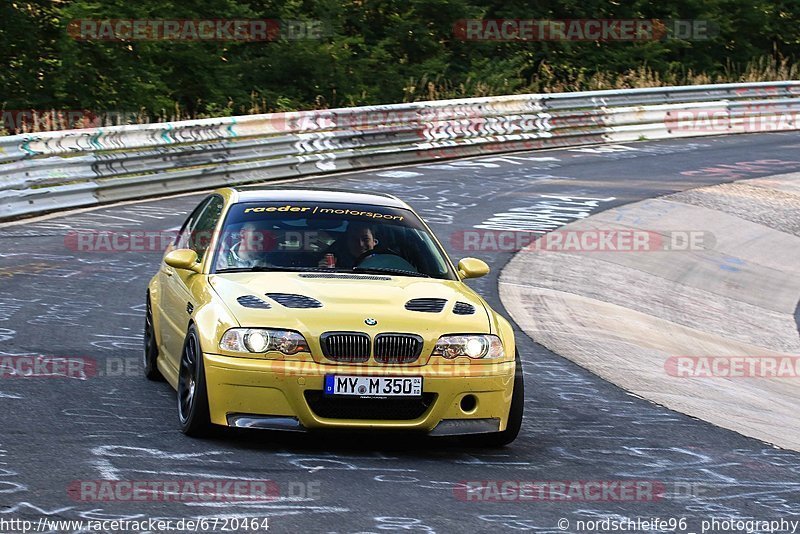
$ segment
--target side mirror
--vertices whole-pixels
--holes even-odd
[[[460,260],[458,264],[458,274],[463,279],[482,277],[490,272],[489,266],[483,260],[468,257]]]
[[[195,251],[187,249],[178,249],[172,251],[165,256],[164,261],[166,264],[174,268],[179,269],[189,270],[197,273],[201,273],[201,268],[198,262],[198,256]]]

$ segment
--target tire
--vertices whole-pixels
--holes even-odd
[[[147,379],[153,381],[163,381],[164,379],[157,366],[158,350],[152,312],[151,302],[148,294],[146,304],[146,313],[144,334],[143,363],[144,374]]]
[[[179,423],[184,434],[194,437],[206,437],[211,433],[212,427],[210,420],[207,390],[205,378],[203,356],[194,324],[189,326],[181,357],[177,393]]]
[[[524,379],[521,361],[518,351],[515,355],[515,375],[513,387],[512,400],[510,405],[508,422],[506,430],[499,432],[473,435],[468,438],[471,444],[482,447],[502,447],[511,443],[517,438],[522,424],[524,408]]]

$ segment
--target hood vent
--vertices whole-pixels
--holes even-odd
[[[242,306],[247,308],[266,309],[270,309],[271,305],[267,302],[256,296],[252,295],[245,296],[237,297],[237,302]]]
[[[453,309],[453,313],[459,315],[471,315],[475,313],[475,307],[471,304],[459,301],[455,305]]]
[[[405,309],[412,311],[432,313],[437,313],[442,311],[447,301],[446,299],[434,298],[416,298],[408,301],[405,305]]]
[[[390,276],[373,275],[341,274],[331,273],[303,273],[298,276],[302,278],[315,279],[331,279],[354,280],[364,280],[387,281],[391,280]]]
[[[322,307],[322,303],[315,299],[303,295],[280,293],[267,293],[266,295],[285,307],[290,308],[318,308]]]

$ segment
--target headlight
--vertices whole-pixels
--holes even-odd
[[[273,351],[277,351],[287,355],[291,355],[301,352],[310,352],[305,338],[297,332],[288,330],[245,328],[235,328],[229,330],[223,335],[219,345],[221,349],[232,352],[257,353],[263,353]]]
[[[447,359],[454,359],[461,356],[466,356],[473,359],[491,359],[504,358],[505,355],[501,340],[496,335],[479,335],[449,335],[440,337],[432,353],[433,356],[441,356]]]

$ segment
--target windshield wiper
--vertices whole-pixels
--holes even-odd
[[[430,276],[426,274],[418,272],[399,269],[388,268],[384,268],[372,267],[374,268],[358,267],[358,266],[351,269],[355,272],[360,272],[383,273],[401,275],[405,276],[424,277],[430,278]]]
[[[336,273],[345,273],[351,271],[340,269],[332,269],[324,267],[312,267],[290,266],[283,267],[277,266],[255,266],[251,267],[242,267],[218,269],[215,274],[250,272],[313,272]],[[354,267],[351,272],[379,273],[418,277],[422,277],[431,278],[427,274],[399,269],[372,267],[374,268],[358,267]]]
[[[337,273],[341,273],[346,271],[320,267],[283,266],[254,266],[252,267],[239,267],[233,268],[217,269],[216,274],[247,272],[324,272],[328,273],[332,272]]]

